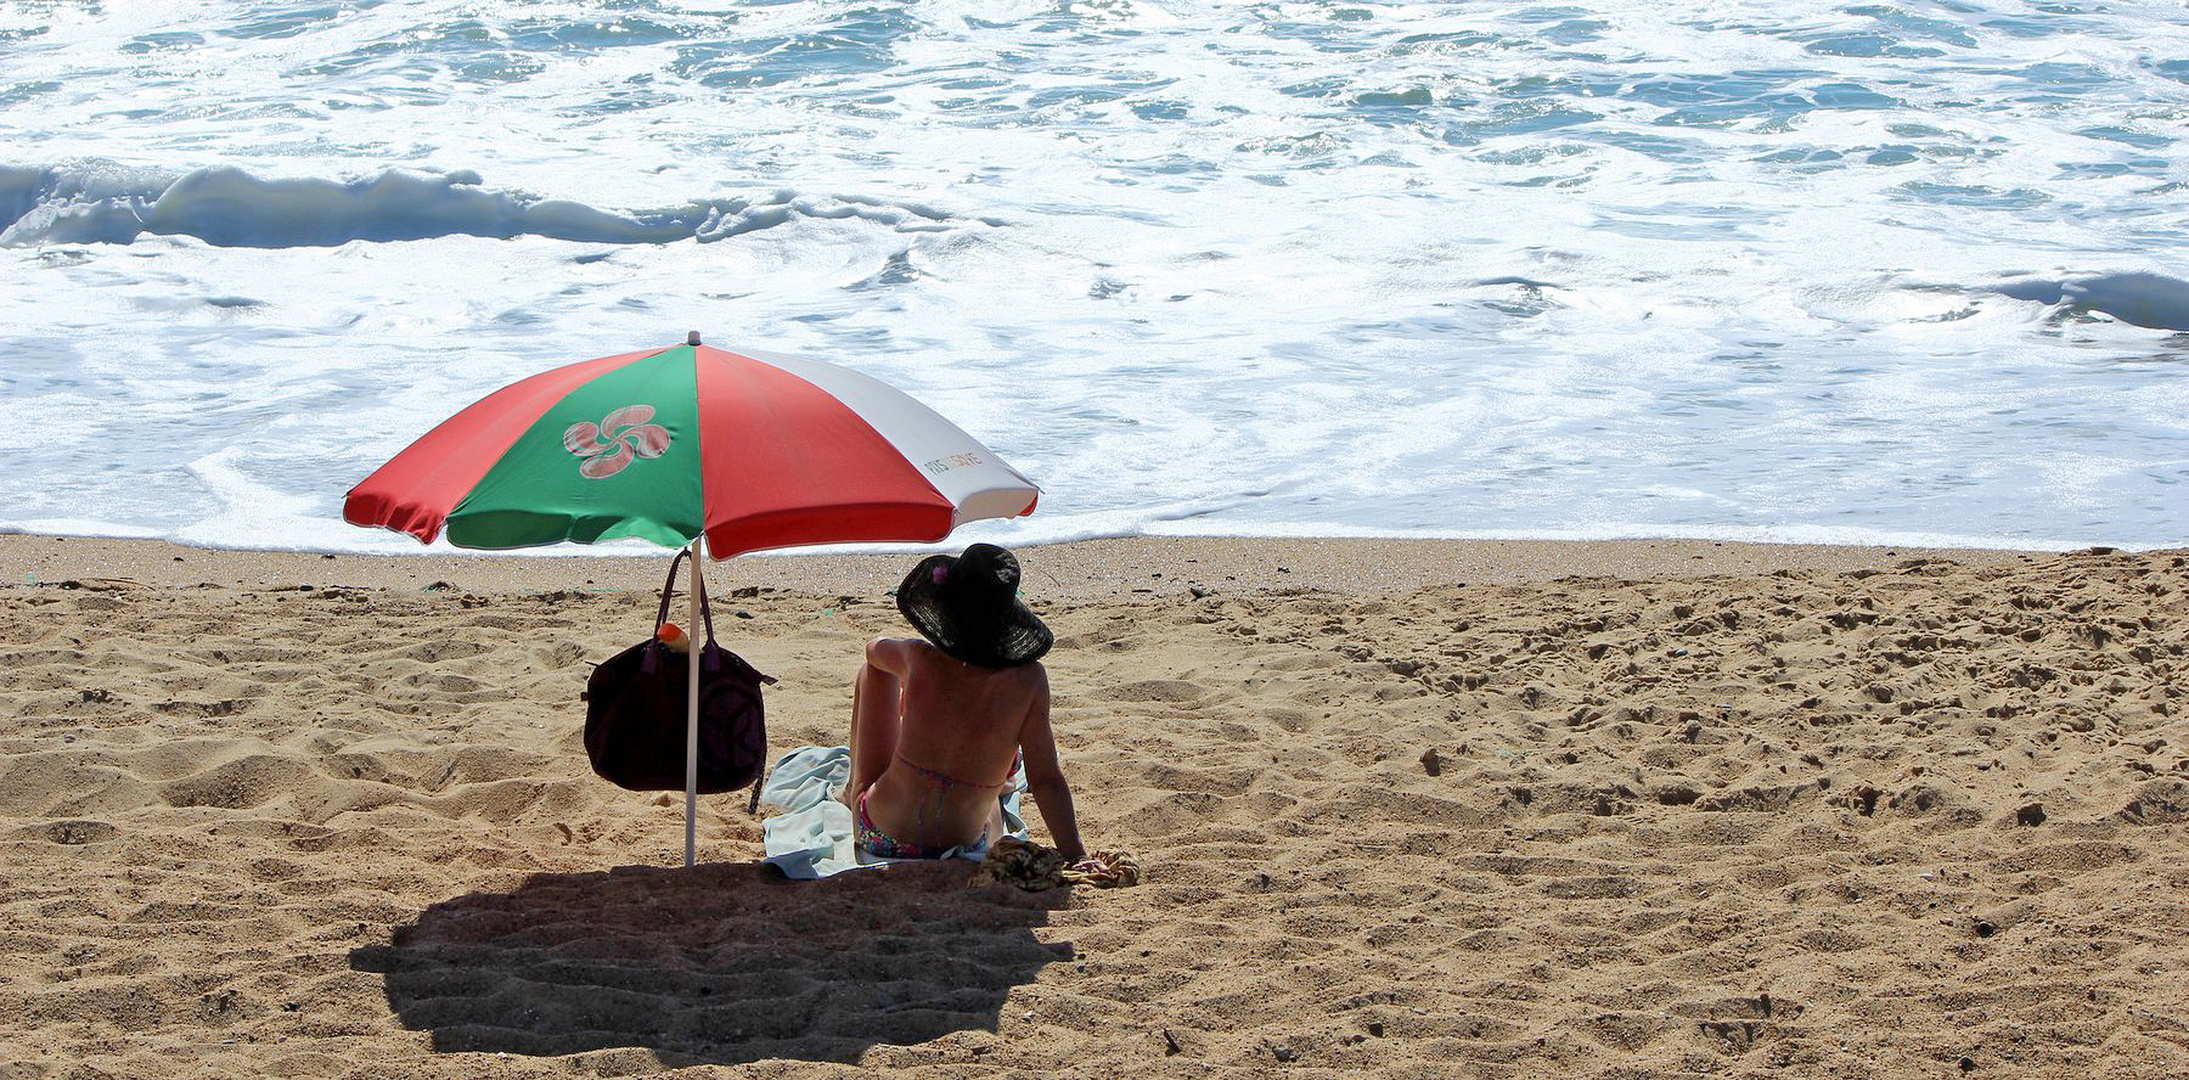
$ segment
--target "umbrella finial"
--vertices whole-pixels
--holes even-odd
[[[696,330],[688,331],[687,341],[687,345],[696,346],[702,344],[700,332]]]

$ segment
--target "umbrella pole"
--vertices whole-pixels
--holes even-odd
[[[688,705],[686,749],[686,803],[687,821],[684,865],[688,869],[696,864],[696,802],[700,675],[704,645],[695,638],[701,626],[700,593],[702,586],[702,550],[704,533],[693,540],[691,550],[692,575],[688,591],[689,596],[688,639],[694,642],[688,666]]]

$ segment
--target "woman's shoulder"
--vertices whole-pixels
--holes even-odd
[[[984,669],[984,676],[991,687],[1008,688],[1005,692],[1011,700],[1028,702],[1046,695],[1048,691],[1048,681],[1046,671],[1037,661],[999,669]]]
[[[903,659],[906,668],[920,668],[938,675],[968,677],[985,681],[996,681],[1021,684],[1031,688],[1046,687],[1048,682],[1046,668],[1038,661],[1002,668],[990,668],[971,665],[957,659],[925,639],[916,637],[906,638],[876,637],[868,645],[870,655],[880,649]]]

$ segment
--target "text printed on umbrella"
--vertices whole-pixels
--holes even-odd
[[[655,414],[653,406],[640,404],[623,407],[611,412],[597,425],[583,421],[571,425],[565,430],[563,442],[569,452],[583,459],[578,467],[581,475],[591,480],[614,476],[632,462],[634,457],[656,459],[668,450],[671,440],[669,430],[649,422]]]
[[[981,464],[983,460],[978,454],[963,453],[932,459],[922,463],[922,467],[931,474],[940,474],[955,468]]]

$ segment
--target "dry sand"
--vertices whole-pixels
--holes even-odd
[[[969,864],[904,867],[798,884],[757,869],[759,827],[739,794],[704,801],[700,869],[681,870],[681,798],[624,793],[586,771],[577,696],[589,666],[644,634],[665,560],[253,556],[137,542],[0,537],[0,1076],[590,1076],[744,1074],[1619,1076],[2189,1076],[2189,700],[2189,559],[2179,552],[2052,555],[1654,543],[1596,545],[1147,540],[1029,549],[1029,589],[1056,630],[1057,725],[1090,843],[1136,852],[1149,877],[1139,888],[1038,894],[968,886]],[[768,700],[776,747],[842,740],[858,643],[899,626],[885,593],[907,558],[744,559],[712,570],[729,644],[782,681]]]

